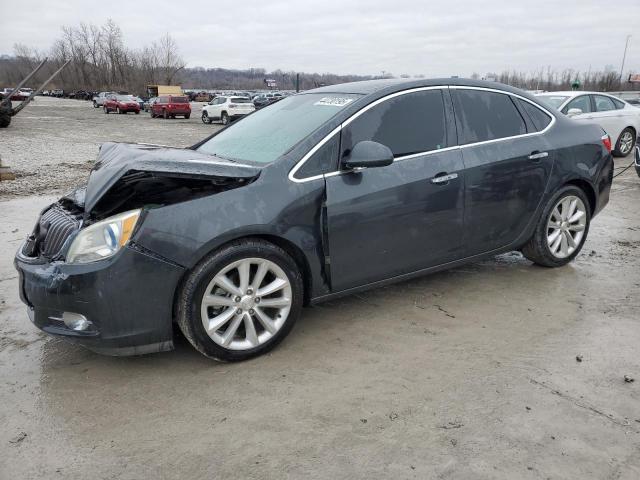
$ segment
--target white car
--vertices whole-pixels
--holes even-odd
[[[109,96],[115,94],[115,92],[100,92],[98,95],[93,97],[93,104],[94,108],[98,108],[103,106],[104,102],[108,99]]]
[[[597,124],[602,127],[611,138],[614,155],[624,157],[633,151],[640,128],[640,109],[616,97],[599,92],[571,91],[563,91],[559,92],[548,92],[536,96],[541,100],[577,121]]]
[[[253,112],[255,108],[252,102],[248,97],[226,96],[218,96],[202,109],[202,122],[208,124],[212,123],[212,121],[219,121],[224,125],[229,124],[232,120]]]

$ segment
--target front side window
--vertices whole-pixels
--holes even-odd
[[[522,117],[511,99],[510,95],[499,93],[477,90],[456,89],[454,97],[455,113],[461,128],[459,135],[461,144],[467,144],[516,136],[526,133],[526,125]]]
[[[443,96],[441,90],[428,90],[404,94],[384,101],[360,115],[342,131],[342,156],[347,155],[350,150],[356,143],[366,140],[374,141],[389,147],[396,157],[440,149],[447,146],[446,127]]]
[[[361,96],[357,94],[329,93],[310,93],[291,96],[247,116],[241,121],[233,124],[200,145],[197,150],[203,153],[215,155],[227,159],[263,163],[273,162],[292,148]]]
[[[582,95],[577,97],[572,100],[562,109],[562,113],[567,114],[570,109],[580,109],[584,113],[588,113],[592,112],[590,99],[588,95]]]
[[[617,109],[612,99],[608,97],[600,95],[594,95],[596,111],[600,112],[613,110]]]

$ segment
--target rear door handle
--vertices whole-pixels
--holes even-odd
[[[431,179],[431,183],[436,184],[445,184],[449,182],[451,180],[458,178],[458,174],[456,173],[452,173],[450,174],[440,174]]]
[[[531,160],[538,160],[543,158],[548,157],[548,152],[542,152],[534,151],[527,157]]]

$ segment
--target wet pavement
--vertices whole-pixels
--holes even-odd
[[[593,222],[584,250],[571,265],[558,269],[539,268],[514,253],[306,309],[290,336],[271,354],[240,364],[218,364],[200,355],[176,332],[176,351],[133,358],[104,357],[39,332],[29,321],[17,293],[17,274],[12,265],[14,252],[32,227],[38,211],[56,197],[32,196],[0,201],[0,479],[282,478],[359,478],[640,479],[640,180],[630,170],[616,179],[610,204]],[[625,374],[636,380],[625,383]]]

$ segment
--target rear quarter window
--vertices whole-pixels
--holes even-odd
[[[510,95],[506,94],[479,90],[454,89],[454,105],[456,117],[461,129],[460,144],[467,144],[504,138],[520,135],[527,132],[525,122],[512,100]]]
[[[539,108],[527,101],[518,98],[514,98],[522,110],[529,118],[531,124],[535,127],[536,131],[541,131],[548,126],[552,119],[549,115]]]

